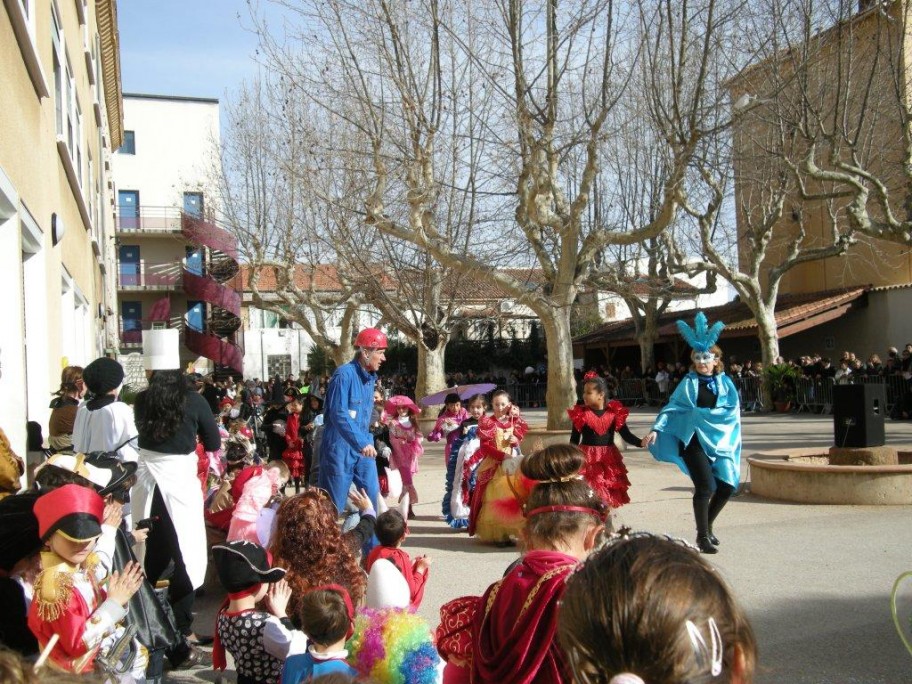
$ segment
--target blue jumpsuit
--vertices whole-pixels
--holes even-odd
[[[352,483],[366,491],[373,505],[377,505],[379,486],[375,461],[360,454],[364,446],[373,445],[373,437],[369,431],[374,389],[377,378],[376,373],[365,371],[356,358],[336,370],[329,382],[324,407],[324,426],[322,439],[318,485],[328,492],[340,513],[345,507],[349,490]]]

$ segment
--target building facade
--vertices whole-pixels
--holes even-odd
[[[0,304],[4,329],[0,339],[0,405],[4,410],[1,425],[18,454],[26,453],[27,422],[37,423],[46,437],[50,395],[58,388],[62,367],[85,364],[116,349],[116,303],[113,298],[113,221],[111,151],[121,145],[123,125],[116,4],[113,0],[4,0],[5,12],[0,15],[0,81],[3,85],[3,103],[0,107],[0,270],[6,290]]]
[[[242,354],[240,344],[240,296],[230,285],[238,270],[236,241],[215,223],[220,201],[213,178],[219,156],[219,101],[210,99],[134,94],[124,94],[124,140],[113,161],[116,196],[116,282],[118,309],[118,345],[131,381],[142,383],[138,370],[142,352],[142,331],[161,326],[181,329],[181,361],[197,370],[242,373]]]

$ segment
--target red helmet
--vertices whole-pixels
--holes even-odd
[[[375,328],[366,328],[359,333],[355,341],[355,346],[361,348],[383,349],[387,348],[388,344],[387,336],[380,330]]]

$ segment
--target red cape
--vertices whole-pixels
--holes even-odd
[[[565,658],[557,642],[556,635],[558,604],[565,587],[565,577],[579,564],[577,559],[562,553],[550,551],[529,551],[507,577],[489,587],[483,596],[473,626],[472,683],[495,682],[499,684],[560,684],[573,681]]]

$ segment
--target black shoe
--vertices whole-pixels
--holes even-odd
[[[720,541],[711,531],[707,536],[708,539],[713,546],[717,546],[717,548],[720,544]]]
[[[708,554],[714,554],[718,553],[718,549],[713,545],[708,537],[703,535],[697,537],[696,543],[701,553]]]

